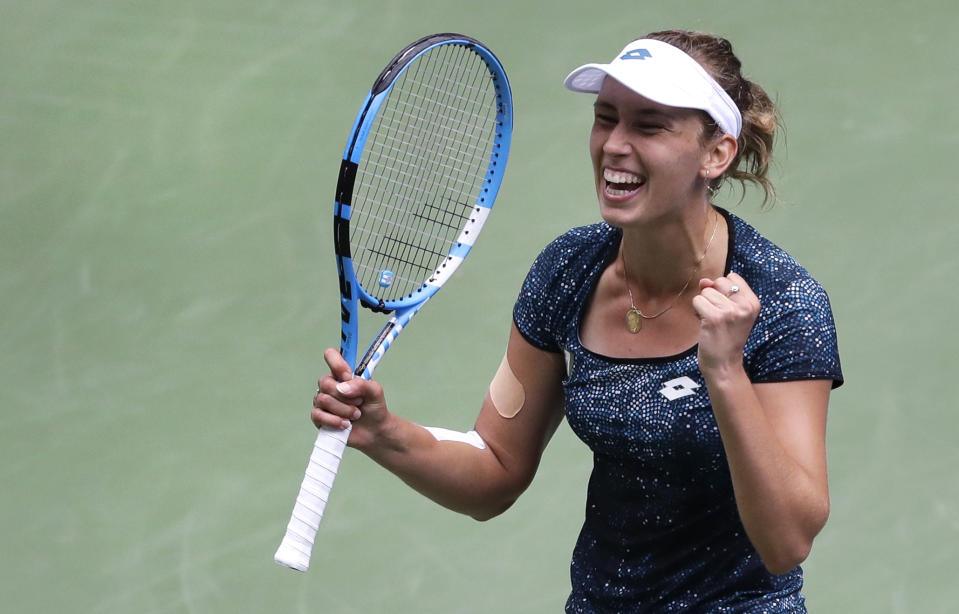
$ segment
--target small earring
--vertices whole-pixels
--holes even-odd
[[[709,169],[706,169],[705,180],[707,193],[710,198],[716,195],[717,189],[711,184],[709,179],[710,173]]]

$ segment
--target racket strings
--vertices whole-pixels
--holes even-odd
[[[393,130],[385,132],[387,143],[401,141],[405,147],[401,149],[387,147],[382,152],[392,164],[398,159],[398,154],[406,154],[406,162],[421,172],[422,178],[404,172],[404,166],[396,166],[393,173],[384,173],[378,176],[394,180],[387,188],[393,192],[393,214],[397,208],[416,213],[418,200],[422,195],[414,182],[426,180],[441,191],[450,192],[451,183],[456,177],[457,165],[443,163],[449,160],[462,163],[462,153],[469,153],[469,141],[463,140],[467,132],[457,129],[460,118],[455,115],[472,102],[483,99],[476,96],[474,83],[456,81],[451,77],[460,67],[458,61],[450,61],[452,52],[463,48],[444,47],[442,57],[435,53],[433,66],[419,61],[406,83],[394,86],[401,95],[394,97],[393,118],[400,120],[391,122]],[[453,237],[437,235],[436,230],[423,223],[399,228],[402,238],[394,241],[395,246],[405,246],[406,257],[399,258],[405,263],[421,261],[424,256],[433,261],[444,256],[445,250],[422,249],[424,243],[435,237],[448,244]],[[444,212],[446,218],[454,223],[446,223],[447,228],[458,229],[462,220],[456,219],[456,212],[448,207],[438,207],[428,201],[424,204],[432,212]],[[464,96],[451,87],[459,84],[475,90],[468,96]],[[443,218],[434,215],[415,214],[420,221],[436,221]],[[431,261],[415,272],[415,278],[433,268]],[[467,193],[473,188],[467,184],[460,191]],[[437,130],[438,124],[445,129],[445,134]],[[476,172],[459,167],[459,171]],[[381,223],[390,219],[379,217]],[[396,228],[391,232],[396,240]],[[463,208],[471,207],[468,201]],[[420,279],[409,280],[416,284]],[[381,233],[385,227],[379,226]],[[404,87],[411,84],[416,87]]]
[[[393,86],[370,132],[358,174],[351,224],[351,244],[358,281],[372,294],[384,300],[395,300],[416,291],[448,255],[472,212],[484,182],[496,131],[496,90],[486,63],[468,47],[456,45],[444,45],[430,51],[410,65]],[[379,284],[384,270],[393,274],[388,288]]]

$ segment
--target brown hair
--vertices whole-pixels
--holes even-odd
[[[738,141],[738,153],[724,175],[711,180],[711,187],[718,188],[726,176],[739,181],[744,190],[747,181],[762,187],[764,194],[763,206],[775,201],[775,189],[767,174],[772,154],[774,138],[781,122],[777,108],[762,87],[746,79],[742,74],[740,61],[733,52],[732,45],[727,39],[709,33],[681,30],[669,30],[651,33],[644,37],[662,41],[677,47],[699,62],[735,102],[743,117],[743,126]],[[712,119],[708,117],[706,137],[712,137],[721,131]]]

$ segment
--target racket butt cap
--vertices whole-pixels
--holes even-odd
[[[279,547],[274,556],[274,561],[280,565],[301,572],[306,572],[309,567],[309,557],[305,555],[300,551],[284,542]]]

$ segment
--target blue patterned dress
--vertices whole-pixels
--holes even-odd
[[[566,606],[567,613],[618,614],[649,612],[805,613],[801,567],[782,575],[769,574],[746,535],[737,512],[727,461],[694,347],[674,356],[643,359],[619,359],[598,355],[583,347],[579,336],[583,311],[601,273],[616,258],[622,232],[603,223],[571,230],[550,244],[538,257],[526,279],[514,309],[514,320],[521,334],[535,347],[567,355],[568,373],[564,381],[566,417],[572,429],[593,451],[594,465],[588,487],[585,520],[573,554],[571,566],[572,591]],[[842,383],[834,321],[826,292],[795,260],[735,215],[721,209],[730,230],[726,271],[741,274],[763,305],[743,352],[746,372],[754,383],[817,379],[832,379],[834,388]]]

